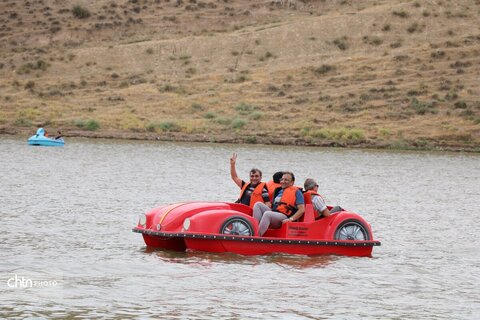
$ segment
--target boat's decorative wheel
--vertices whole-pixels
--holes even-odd
[[[370,240],[369,234],[366,227],[360,221],[353,219],[349,219],[351,220],[347,220],[340,224],[335,233],[334,240],[357,240],[361,241]]]
[[[246,236],[253,236],[253,229],[250,223],[245,219],[241,217],[231,217],[224,222],[220,230],[221,235],[222,234],[237,235]]]

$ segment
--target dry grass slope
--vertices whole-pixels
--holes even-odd
[[[61,127],[66,135],[151,139],[315,145],[463,150],[480,152],[480,0],[430,0],[422,1],[400,0],[272,0],[268,1],[240,0],[102,0],[94,1],[0,0],[0,90],[0,133],[31,133],[40,125],[52,130]]]

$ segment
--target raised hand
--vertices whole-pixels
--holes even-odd
[[[234,165],[236,164],[237,154],[236,155],[235,151],[230,159],[230,163],[233,165]]]

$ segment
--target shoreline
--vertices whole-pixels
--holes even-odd
[[[63,133],[64,138],[73,137],[95,139],[110,139],[152,141],[179,142],[216,143],[263,145],[290,146],[323,147],[339,148],[362,149],[389,150],[427,151],[450,152],[480,153],[480,146],[448,145],[427,145],[413,141],[376,141],[367,139],[363,141],[318,140],[316,140],[300,137],[291,137],[289,138],[272,136],[268,137],[254,136],[254,142],[251,136],[223,135],[187,134],[179,132],[166,132],[161,134],[145,132],[126,132],[118,130],[102,131],[69,130]],[[26,139],[32,135],[35,130],[21,130],[9,128],[0,128],[0,135],[9,136],[18,136],[25,135]]]
[[[399,1],[290,1],[272,1],[253,3],[249,1],[220,1],[207,5],[189,1],[164,1],[139,5],[136,0],[120,4],[101,0],[84,4],[82,8],[92,16],[79,17],[71,10],[78,4],[71,1],[50,2],[47,14],[40,16],[34,14],[47,10],[41,2],[16,7],[15,12],[4,12],[4,38],[8,38],[1,50],[0,73],[0,134],[17,134],[28,137],[41,125],[52,133],[58,128],[68,137],[221,143],[373,149],[480,153],[480,88],[478,84],[480,36],[471,26],[478,24],[480,13],[470,8],[477,7],[478,0],[467,0],[461,4]]]

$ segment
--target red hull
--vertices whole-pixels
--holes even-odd
[[[281,253],[307,255],[337,255],[367,257],[371,257],[373,246],[379,246],[381,242],[375,241],[333,241],[317,240],[287,239],[233,236],[205,234],[173,233],[167,233],[150,231],[146,231],[135,227],[134,232],[142,233],[147,246],[178,251],[193,250],[211,252],[230,252],[245,255],[257,255],[277,253]]]
[[[192,239],[185,240],[189,249],[201,251],[214,252],[231,252],[244,255],[259,255],[277,253],[295,254],[304,255],[339,255],[365,257],[371,257],[373,246],[357,247],[352,247],[333,245],[325,245],[279,244],[257,243],[253,245],[251,243],[238,241],[219,241],[214,245],[212,245],[212,240]]]

